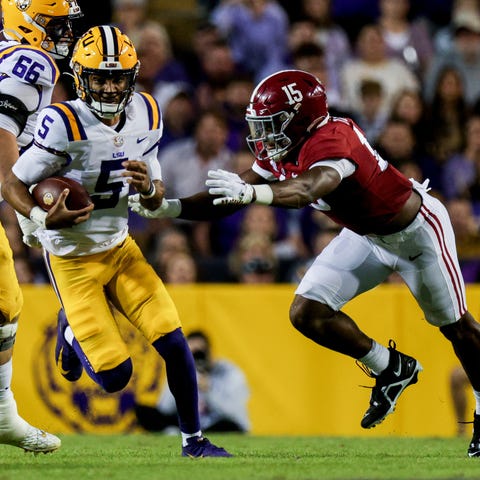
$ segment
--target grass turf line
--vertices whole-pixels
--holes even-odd
[[[78,480],[83,479],[116,480],[241,480],[394,479],[480,479],[480,459],[469,459],[466,455],[468,438],[396,438],[296,437],[263,437],[235,435],[214,435],[208,436],[213,442],[224,447],[234,454],[235,458],[219,458],[189,459],[180,456],[180,437],[139,434],[110,436],[109,435],[62,435],[63,448],[52,454],[26,454],[17,448],[0,445],[0,480]]]

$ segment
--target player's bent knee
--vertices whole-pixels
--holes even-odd
[[[477,323],[469,312],[466,312],[459,320],[453,323],[446,325],[440,327],[440,330],[445,337],[452,342],[460,341],[469,336],[474,335],[480,335],[480,325]]]
[[[294,328],[301,330],[303,324],[305,323],[305,319],[303,303],[300,297],[296,296],[293,302],[290,307],[289,315],[290,321]]]
[[[129,358],[123,362],[119,365],[110,370],[100,372],[96,373],[97,379],[98,377],[98,382],[106,392],[113,393],[121,390],[126,387],[131,377],[133,370],[132,362],[130,358]]]
[[[324,319],[325,320],[331,317],[333,311],[326,305],[319,302],[307,299],[297,294],[290,308],[290,321],[295,328],[301,332],[309,331],[315,323],[317,329]]]

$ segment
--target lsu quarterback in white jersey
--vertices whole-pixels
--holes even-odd
[[[46,253],[45,258],[51,281],[63,308],[58,317],[56,360],[63,376],[70,381],[76,381],[84,371],[107,392],[119,391],[129,383],[133,368],[128,346],[120,335],[111,305],[123,314],[149,341],[165,361],[168,385],[175,397],[182,436],[182,455],[191,457],[208,456],[231,456],[228,452],[212,444],[201,435],[198,410],[198,394],[193,357],[183,334],[177,311],[164,285],[128,233],[128,195],[130,187],[137,191],[144,206],[151,209],[159,208],[163,201],[164,191],[156,150],[162,134],[161,114],[155,100],[149,94],[133,92],[139,65],[133,44],[117,27],[99,26],[89,30],[77,42],[71,61],[78,96],[77,100],[54,104],[44,109],[37,120],[34,143],[17,161],[2,188],[5,198],[17,211],[29,217],[39,225],[37,233]],[[48,213],[41,210],[29,192],[29,186],[51,175],[63,175],[79,181],[90,194],[93,204],[80,210],[70,211],[64,206],[68,190],[64,191]]]
[[[3,29],[0,33],[0,181],[1,183],[19,156],[19,150],[31,144],[38,111],[50,103],[54,86],[59,76],[59,72],[54,60],[66,57],[73,42],[71,20],[82,15],[76,1],[26,0],[2,0]],[[0,443],[13,445],[29,451],[46,453],[58,449],[61,443],[57,437],[31,426],[18,415],[16,403],[10,388],[12,373],[12,356],[18,319],[23,303],[22,295],[15,272],[11,250],[4,230],[0,227],[0,337]],[[36,228],[27,218],[18,217],[28,243],[29,233]]]
[[[161,137],[162,125],[160,113],[157,103],[150,95],[142,93],[129,93],[131,99],[117,125],[113,127],[100,122],[86,103],[82,100],[53,104],[40,113],[34,143],[22,156],[13,171],[27,186],[52,175],[62,175],[80,182],[87,190],[95,206],[88,220],[68,228],[38,229],[36,233],[46,251],[59,256],[75,256],[88,255],[107,250],[124,241],[128,233],[127,216],[129,184],[125,175],[124,162],[135,159],[144,162],[151,181],[161,180],[160,164],[157,159],[157,146]]]

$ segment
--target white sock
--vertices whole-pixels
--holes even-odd
[[[64,337],[67,343],[72,347],[74,336],[73,332],[70,326],[67,326],[64,332]]]
[[[202,435],[202,433],[200,429],[198,432],[192,433],[187,433],[181,432],[182,440],[182,446],[187,446],[187,440],[188,438],[197,437],[201,437]]]
[[[11,389],[10,389],[12,377],[12,359],[11,359],[1,366],[0,364],[0,401],[6,400],[13,396]]]
[[[480,392],[473,390],[473,392],[475,399],[476,405],[475,412],[478,416],[480,413]]]
[[[384,371],[387,367],[389,363],[390,353],[388,349],[374,340],[373,339],[372,348],[364,357],[357,359],[372,371],[376,375],[377,375]]]

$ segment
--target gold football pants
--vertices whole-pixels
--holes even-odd
[[[13,254],[8,239],[2,226],[0,224],[0,311],[5,320],[10,323],[18,317],[21,311],[23,304],[23,296],[17,278],[15,271],[13,259]],[[0,317],[0,325],[2,320]]]
[[[112,369],[130,357],[128,348],[119,331],[111,306],[112,305],[128,319],[146,338],[150,343],[181,326],[176,308],[163,283],[149,264],[132,238],[128,236],[124,242],[105,252],[86,256],[72,257],[58,257],[47,253],[45,257],[51,276],[52,284],[63,307],[74,335],[95,372]]]

